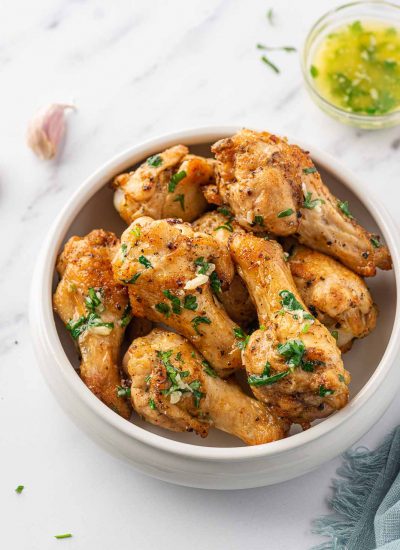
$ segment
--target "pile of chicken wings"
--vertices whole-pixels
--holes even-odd
[[[118,175],[113,182],[115,207],[128,225],[119,240],[115,234],[97,228],[84,237],[71,237],[56,262],[60,280],[54,295],[54,307],[75,342],[81,358],[80,375],[87,387],[110,408],[128,420],[133,411],[149,422],[175,432],[193,431],[204,438],[213,427],[232,434],[251,446],[285,438],[294,423],[307,430],[313,421],[327,416],[348,404],[350,375],[343,366],[342,354],[351,348],[353,341],[369,334],[375,327],[378,312],[363,277],[375,276],[377,268],[391,270],[390,253],[379,237],[360,226],[352,215],[349,204],[333,196],[321,178],[308,153],[276,135],[245,129],[212,145],[213,159],[190,154],[186,145],[177,145],[150,157],[134,171]],[[125,340],[130,346],[121,360],[121,347]]]

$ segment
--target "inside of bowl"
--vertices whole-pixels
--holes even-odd
[[[392,271],[387,272],[379,271],[376,277],[367,279],[367,283],[379,310],[379,316],[376,329],[367,338],[355,342],[351,351],[343,355],[345,367],[351,374],[350,394],[352,399],[367,382],[374,372],[384,353],[390,337],[395,315],[396,301],[396,291],[394,275]],[[101,228],[115,232],[119,236],[126,227],[124,222],[113,207],[113,190],[106,184],[102,189],[95,193],[82,209],[66,232],[64,242],[74,235],[82,236],[96,228]],[[173,440],[191,444],[215,447],[237,447],[243,445],[238,439],[217,430],[211,430],[207,438],[203,439],[191,433],[174,433],[157,427],[143,421],[134,413],[130,421],[148,431]],[[316,163],[323,179],[335,195],[350,202],[352,213],[360,223],[370,231],[380,233],[379,228],[369,212],[355,195],[336,177],[325,168]],[[78,368],[79,362],[74,344],[59,318],[55,315],[56,326],[64,350],[73,367]],[[210,143],[191,146],[191,152],[205,156],[211,156]],[[58,280],[56,273],[54,273],[53,286],[54,290]],[[299,428],[293,427],[293,433],[297,432]]]

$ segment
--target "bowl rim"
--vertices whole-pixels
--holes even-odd
[[[123,166],[127,167],[175,143],[182,142],[190,146],[214,141],[236,133],[242,127],[221,125],[190,128],[160,135],[146,140],[115,155],[81,183],[64,206],[49,230],[41,249],[36,265],[31,294],[30,312],[32,337],[38,341],[35,347],[44,346],[56,362],[64,381],[72,392],[90,409],[106,423],[125,435],[153,448],[184,457],[212,461],[239,461],[256,459],[291,451],[325,436],[334,430],[346,429],[346,425],[355,414],[365,407],[371,397],[380,387],[400,350],[400,301],[397,297],[395,317],[386,350],[370,379],[343,409],[308,430],[275,442],[247,447],[209,447],[180,442],[153,433],[122,418],[99,400],[84,384],[76,373],[63,348],[57,332],[52,305],[52,282],[56,257],[68,229],[81,209]],[[398,296],[400,276],[400,239],[399,232],[387,211],[370,193],[364,194],[362,182],[330,155],[298,139],[290,139],[290,143],[297,143],[304,149],[311,151],[313,160],[337,178],[356,195],[378,225],[392,255],[396,290]],[[397,381],[390,389],[391,393],[387,406],[392,400],[400,383],[400,368]],[[362,429],[364,434],[377,419]],[[44,360],[38,355],[39,364]],[[46,378],[44,367],[40,367]]]
[[[344,109],[333,103],[321,94],[315,84],[314,80],[310,76],[308,56],[308,52],[314,42],[315,38],[314,34],[329,18],[342,13],[349,8],[359,7],[370,5],[390,9],[400,14],[400,5],[388,0],[356,0],[342,4],[331,9],[326,12],[317,19],[311,27],[304,41],[301,52],[300,59],[301,68],[306,88],[313,99],[317,99],[321,104],[320,107],[325,111],[339,118],[344,119],[356,125],[364,124],[383,128],[386,125],[394,125],[400,122],[400,108],[386,113],[382,115],[372,115],[355,113]]]

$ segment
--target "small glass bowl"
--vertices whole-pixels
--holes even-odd
[[[400,109],[381,115],[369,115],[349,112],[333,104],[320,94],[310,73],[310,69],[317,49],[327,35],[339,27],[353,22],[357,20],[370,20],[377,21],[400,28],[400,6],[396,4],[382,0],[365,0],[346,4],[328,12],[319,19],[312,27],[306,39],[303,50],[301,60],[303,76],[305,81],[306,87],[312,98],[319,107],[328,114],[341,122],[364,129],[382,129],[400,124]]]

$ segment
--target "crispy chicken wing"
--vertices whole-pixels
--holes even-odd
[[[195,233],[190,225],[173,219],[155,221],[146,216],[137,220],[123,233],[121,250],[114,260],[114,272],[116,280],[123,282],[129,286],[129,296],[135,316],[146,317],[152,321],[166,324],[190,340],[194,345],[214,367],[221,376],[226,376],[236,369],[241,367],[240,351],[236,344],[234,329],[237,328],[213,294],[212,290],[226,287],[233,278],[234,268],[228,251],[223,249],[215,239],[204,233]]]
[[[375,328],[377,317],[377,310],[369,291],[363,279],[332,258],[301,245],[291,245],[288,263],[296,286],[303,300],[312,313],[326,326],[337,339],[337,344],[342,352],[349,350],[355,338],[362,338],[368,334]]]
[[[343,202],[334,197],[323,183],[308,154],[295,145],[289,145],[285,140],[267,133],[242,130],[232,137],[217,142],[213,147],[217,160],[217,180],[220,194],[223,200],[229,204],[238,221],[242,226],[255,232],[267,230],[279,236],[297,233],[300,242],[314,249],[332,256],[362,276],[375,276],[376,268],[391,269],[391,259],[387,247],[381,244],[378,236],[371,234],[358,224],[350,213],[347,202]]]
[[[235,382],[222,380],[212,368],[186,339],[177,334],[160,329],[154,329],[150,334],[134,341],[126,353],[123,364],[126,371],[131,379],[131,397],[133,408],[147,421],[173,431],[194,431],[203,437],[207,436],[209,428],[215,427],[238,437],[250,445],[267,443],[284,437],[288,426],[269,411],[265,405],[245,394]]]
[[[82,359],[80,369],[81,378],[92,392],[111,408],[125,418],[130,418],[130,409],[128,403],[117,395],[117,388],[121,383],[118,365],[118,356],[125,328],[131,319],[127,288],[114,281],[111,262],[113,255],[118,249],[119,241],[113,233],[95,229],[85,237],[72,237],[66,244],[58,260],[57,269],[61,279],[54,295],[54,308],[65,324],[72,337],[78,345]]]
[[[256,318],[256,311],[245,285],[239,275],[236,273],[227,290],[218,292],[217,296],[222,303],[230,318],[243,327],[247,327],[252,324]],[[234,221],[233,217],[227,207],[222,207],[216,211],[208,212],[191,224],[196,231],[203,232],[213,236],[223,247],[227,248],[229,239],[233,231],[238,232],[243,231],[238,223]]]
[[[350,212],[347,201],[343,202],[332,195],[316,170],[308,154],[303,153],[303,180],[302,184],[304,199],[298,232],[299,241],[311,248],[332,256],[361,276],[375,276],[377,268],[388,270],[392,267],[391,257],[388,248],[381,244],[379,236],[370,233],[357,223]]]
[[[217,181],[220,195],[224,203],[229,204],[238,222],[245,228],[257,232],[269,231],[282,236],[296,233],[298,226],[297,212],[301,205],[302,199],[299,152],[279,138],[266,132],[260,133],[244,129],[233,136],[219,141],[212,148],[217,160]]]
[[[188,154],[188,148],[183,145],[177,145],[157,155],[151,157],[134,171],[120,175],[114,179],[113,186],[116,190],[114,197],[114,204],[123,219],[129,224],[136,219],[142,216],[150,216],[154,219],[162,219],[171,217],[180,218],[186,221],[192,221],[205,211],[207,204],[200,186],[214,182],[214,160]]]
[[[307,428],[313,420],[324,417],[345,406],[348,401],[348,384],[351,378],[343,366],[340,351],[336,345],[336,341],[324,326],[308,312],[295,286],[281,247],[278,243],[253,236],[235,234],[230,243],[232,255],[256,305],[261,327],[251,335],[243,356],[244,363],[248,374],[248,380],[256,397],[269,405],[277,414]]]

